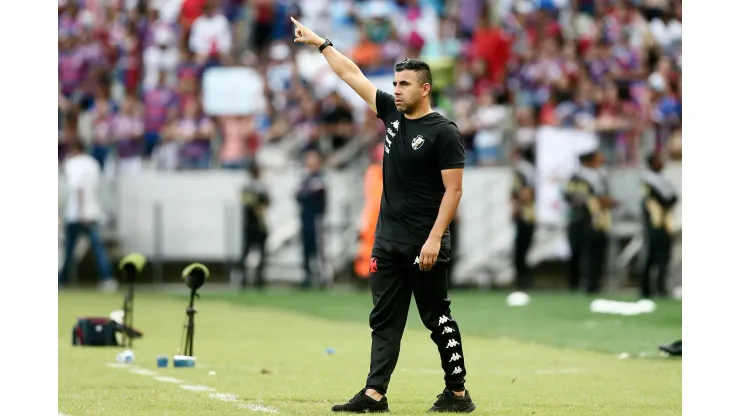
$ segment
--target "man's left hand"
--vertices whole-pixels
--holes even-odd
[[[441,245],[441,238],[433,236],[429,236],[422,248],[419,257],[419,266],[420,270],[425,271],[429,271],[436,263],[440,249]]]

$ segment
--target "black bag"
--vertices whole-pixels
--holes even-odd
[[[116,336],[116,329],[117,323],[106,317],[84,317],[79,319],[73,328],[72,335],[72,344],[83,346],[119,346]]]
[[[143,336],[142,332],[134,328],[120,324],[106,317],[84,317],[79,318],[72,332],[72,344],[84,346],[121,346],[118,340],[117,333],[122,333],[121,341],[128,337],[134,339],[138,339]]]

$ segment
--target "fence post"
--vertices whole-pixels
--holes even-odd
[[[161,202],[156,202],[153,207],[153,267],[154,271],[153,278],[153,283],[158,286],[163,283],[163,246],[164,242],[163,219],[163,211]]]
[[[232,203],[226,202],[224,204],[224,231],[223,235],[224,241],[224,255],[223,270],[224,276],[229,279],[230,284],[232,280],[232,267],[235,262],[236,255],[234,249],[235,246],[234,241],[234,230],[236,227],[236,222],[233,217],[235,211]]]

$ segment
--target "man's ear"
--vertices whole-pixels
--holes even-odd
[[[423,91],[427,97],[431,95],[431,84],[427,83],[424,83],[422,89],[423,87]]]

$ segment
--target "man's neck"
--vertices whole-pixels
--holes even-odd
[[[433,111],[430,105],[425,105],[427,106],[422,106],[411,113],[409,113],[405,114],[405,118],[409,119],[410,120],[418,119],[427,115],[433,112]]]

